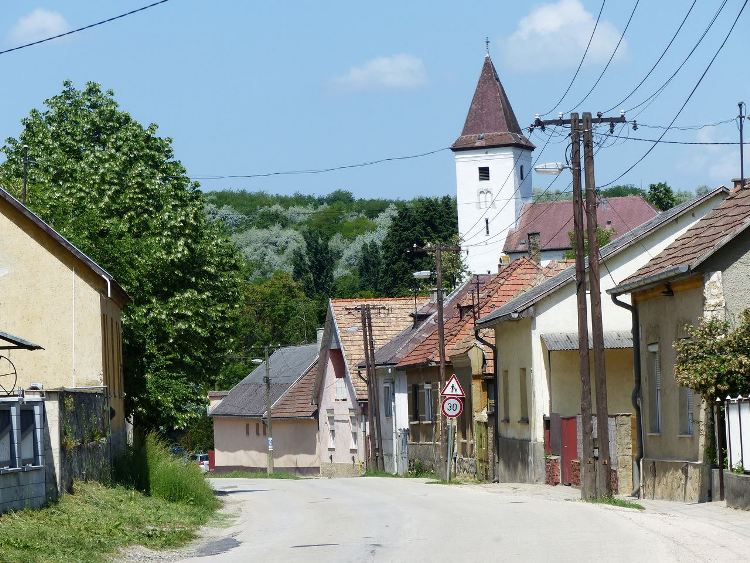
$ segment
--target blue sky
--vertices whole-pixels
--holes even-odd
[[[601,3],[597,0],[559,0],[547,2],[476,1],[463,3],[430,1],[360,3],[339,1],[268,2],[173,0],[151,10],[66,38],[1,56],[0,137],[17,136],[22,116],[59,90],[65,78],[81,85],[90,79],[114,90],[121,105],[143,123],[158,122],[161,134],[174,138],[175,152],[192,176],[244,174],[326,167],[430,151],[449,146],[460,132],[484,56],[484,36],[490,36],[493,59],[521,124],[531,123],[535,113],[549,110],[565,89],[579,61]],[[361,197],[406,197],[454,193],[455,183],[452,153],[444,151],[428,157],[320,175],[201,182],[204,189],[242,188],[280,193],[325,193],[342,187]],[[579,110],[601,111],[613,105],[636,84],[656,60],[687,11],[692,0],[641,1],[619,50],[603,79]],[[0,19],[0,50],[145,5],[149,0],[108,1],[5,1]],[[725,183],[739,174],[738,146],[660,146],[620,181],[644,185],[663,180],[680,189]],[[692,126],[736,117],[738,100],[750,101],[750,82],[746,71],[748,9],[706,78],[675,124]],[[668,125],[725,36],[743,2],[730,0],[699,48],[663,93],[637,118],[640,123]],[[586,63],[559,110],[569,110],[593,84],[613,50],[634,4],[629,0],[608,1]],[[683,60],[720,4],[719,0],[698,0],[679,36],[651,77],[624,107],[630,107],[654,91]],[[614,179],[649,148],[648,142],[623,141],[597,154],[596,171],[598,184]],[[694,131],[670,131],[664,139],[692,141],[738,141],[736,123]],[[563,160],[564,143],[551,142],[539,161]],[[654,139],[661,131],[642,127],[632,135]],[[543,187],[550,181],[536,175],[533,185]],[[532,139],[540,149],[544,139],[535,135]]]

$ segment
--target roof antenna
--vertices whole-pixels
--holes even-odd
[[[489,48],[490,41],[488,36],[487,35],[485,39],[486,53],[486,57],[490,57]]]

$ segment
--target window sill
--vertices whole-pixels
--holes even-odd
[[[527,418],[521,418],[518,422],[518,423],[523,424],[529,424],[529,419]]]
[[[661,436],[661,432],[647,432],[646,435],[649,436]]]
[[[29,466],[18,467],[14,467],[0,468],[0,474],[25,472],[43,469],[43,466],[27,465]]]
[[[510,423],[510,419],[508,418],[504,418],[500,420],[500,422],[505,423]]]
[[[694,436],[694,434],[677,434],[677,438],[693,438]]]

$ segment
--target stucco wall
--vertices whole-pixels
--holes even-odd
[[[219,471],[223,468],[244,468],[255,469],[267,467],[267,437],[263,431],[264,422],[257,418],[233,417],[213,417],[216,467]],[[292,471],[299,469],[319,468],[320,462],[317,450],[317,422],[313,419],[297,419],[291,420],[273,419],[274,468]],[[258,435],[256,435],[256,425],[259,425]]]
[[[3,243],[0,250],[0,317],[4,323],[1,329],[42,346],[44,350],[28,351],[20,350],[3,352],[15,363],[18,374],[17,388],[26,388],[33,382],[41,382],[46,389],[109,385],[110,389],[110,402],[116,413],[112,422],[113,430],[124,432],[123,387],[121,373],[121,341],[119,337],[120,309],[107,295],[106,282],[91,271],[48,235],[39,229],[6,202],[0,200],[0,233]],[[105,381],[102,314],[117,324],[118,332],[108,352],[113,359],[111,381]]]
[[[727,319],[733,322],[739,321],[742,313],[750,307],[750,261],[750,231],[745,231],[701,267],[704,272],[721,271]]]
[[[551,411],[562,416],[573,416],[579,414],[581,401],[580,388],[579,353],[575,351],[554,351],[549,353],[545,352],[545,365],[550,381]],[[631,401],[632,390],[634,385],[633,374],[633,354],[632,349],[613,349],[605,351],[605,360],[607,383],[608,412],[612,414],[617,413],[634,413]],[[593,374],[593,357],[589,357],[592,368],[592,405],[595,404],[595,392],[596,386]]]
[[[531,337],[532,319],[525,318],[515,322],[506,322],[496,326],[497,358],[498,372],[500,384],[500,402],[498,406],[500,417],[500,436],[505,438],[522,439],[527,440],[531,439],[530,420],[534,416],[532,391],[533,367]],[[529,421],[521,421],[520,384],[520,372],[522,368],[526,369],[527,385],[527,398]],[[509,400],[509,413],[504,412],[504,397],[507,393]],[[508,373],[508,389],[503,386],[503,373],[506,369]]]
[[[678,338],[685,337],[685,324],[697,324],[703,313],[703,289],[699,287],[676,292],[672,297],[659,295],[638,303],[641,327],[642,399],[642,411],[644,435],[644,454],[646,458],[668,460],[703,461],[702,441],[702,427],[704,415],[700,400],[695,398],[693,411],[694,427],[692,436],[682,435],[680,431],[679,406],[679,387],[672,376],[675,359],[674,341]],[[649,368],[649,358],[648,345],[658,343],[661,360],[661,431],[657,433],[651,432],[650,422],[653,406],[649,391],[652,374]]]

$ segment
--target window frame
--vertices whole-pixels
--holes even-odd
[[[393,402],[392,385],[389,381],[383,384],[383,388],[384,418],[393,418]]]
[[[655,342],[647,345],[649,376],[649,434],[661,434],[662,426],[661,412],[662,408],[662,401],[661,392],[662,388],[661,357],[659,343]]]
[[[425,382],[423,385],[424,400],[425,414],[425,422],[435,422],[435,417],[432,392],[432,382]]]
[[[481,182],[490,181],[490,167],[488,166],[479,166],[478,169],[478,180]]]

